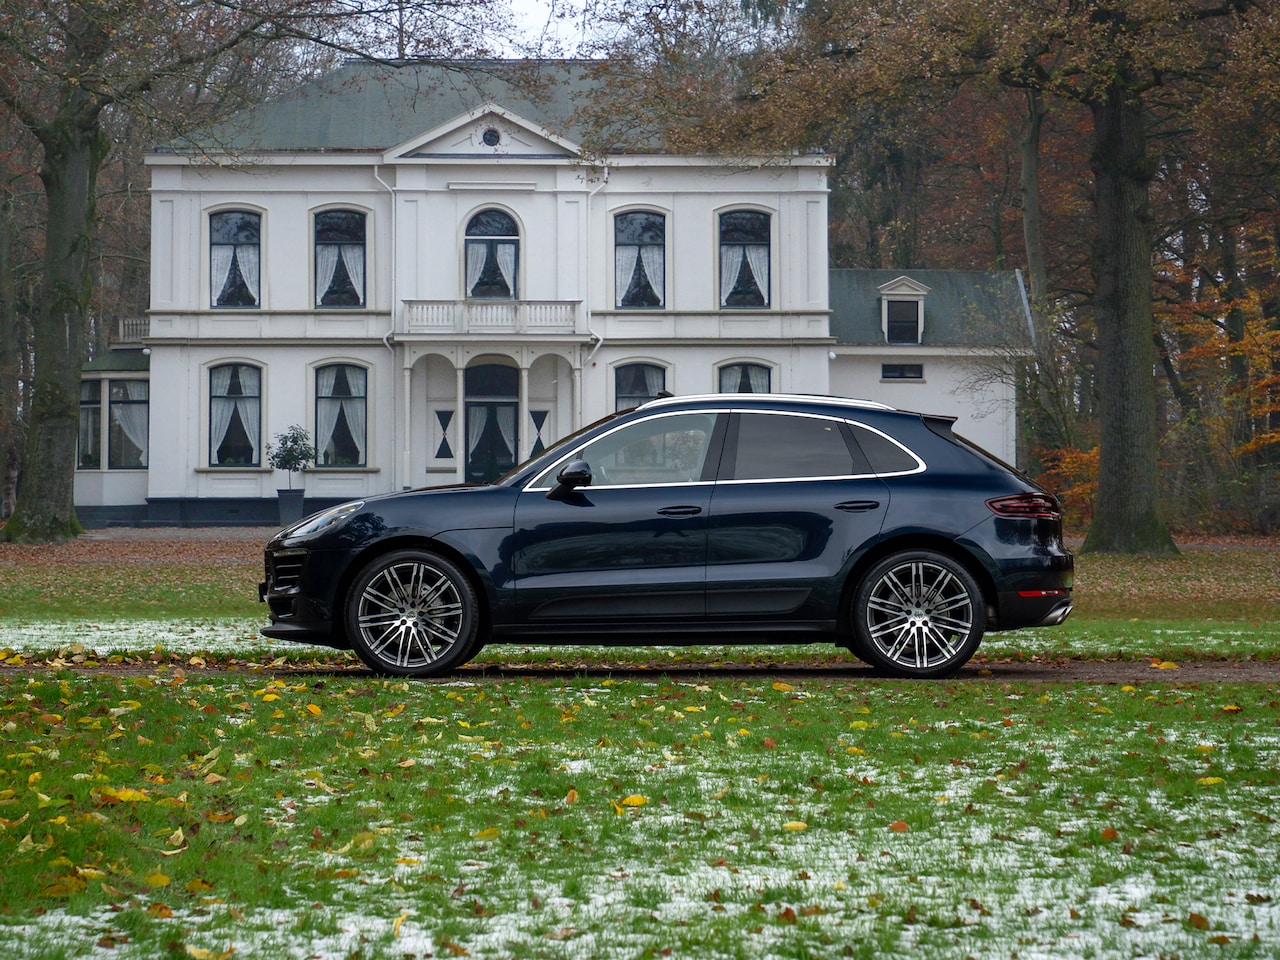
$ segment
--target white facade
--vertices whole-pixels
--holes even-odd
[[[1013,397],[996,391],[991,405],[960,404],[953,351],[932,351],[927,378],[908,384],[881,380],[881,349],[839,346],[830,333],[827,236],[827,158],[807,154],[754,163],[652,153],[585,162],[575,144],[496,103],[487,102],[385,150],[274,149],[215,164],[196,155],[153,155],[151,308],[145,345],[150,351],[150,443],[148,468],[116,479],[105,466],[77,475],[77,504],[101,518],[162,523],[270,522],[277,489],[302,482],[312,506],[417,486],[486,478],[604,414],[658,390],[690,395],[723,389],[860,396],[931,413],[959,412],[967,435],[1012,460]],[[267,444],[293,424],[303,425],[322,450],[321,462],[300,478],[269,468]],[[334,222],[362,225],[359,242],[325,233]],[[337,281],[353,305],[324,306]],[[253,236],[235,234],[234,225],[248,222]]]

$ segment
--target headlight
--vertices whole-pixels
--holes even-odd
[[[293,539],[312,536],[342,523],[350,516],[364,506],[363,500],[344,503],[305,518],[279,535],[279,539]]]

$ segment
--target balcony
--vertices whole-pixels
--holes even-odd
[[[408,334],[438,334],[447,335],[470,334],[586,335],[580,301],[432,300],[404,301],[404,320]]]

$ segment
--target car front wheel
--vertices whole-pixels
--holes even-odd
[[[402,550],[377,558],[358,575],[350,590],[346,613],[348,635],[357,654],[375,672],[401,676],[424,677],[442,674],[466,662],[476,650],[479,615],[475,591],[466,576],[452,562],[427,551]]]
[[[940,553],[923,550],[893,554],[872,567],[855,594],[853,613],[855,652],[877,670],[895,676],[921,678],[943,677],[954,673],[970,659],[980,643],[986,623],[981,590],[970,573],[957,562]]]

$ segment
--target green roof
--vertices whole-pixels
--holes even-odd
[[[82,373],[119,372],[149,372],[150,362],[149,354],[144,354],[142,348],[136,349],[111,349],[82,366]]]
[[[217,152],[378,152],[397,146],[490,102],[537,123],[556,135],[580,141],[582,136],[573,120],[576,107],[599,86],[590,61],[476,60],[444,63],[414,61],[401,63],[351,62],[272,101],[242,111],[225,122],[193,136],[189,145],[171,144],[166,150],[181,153],[193,146]]]
[[[829,271],[831,333],[841,345],[881,345],[885,343],[881,325],[881,287],[903,277],[930,289],[924,297],[923,345],[969,347],[997,346],[1024,342],[1030,331],[1030,318],[1020,272],[918,269],[860,269],[836,268]]]

